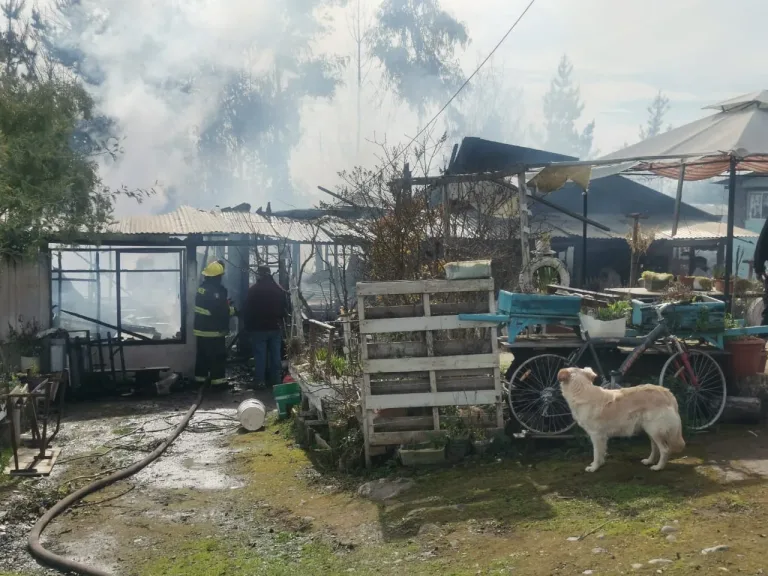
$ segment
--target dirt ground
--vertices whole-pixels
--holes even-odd
[[[645,441],[613,441],[607,465],[594,475],[583,472],[592,454],[587,441],[549,441],[528,447],[511,443],[505,455],[472,459],[440,470],[411,472],[390,464],[368,477],[352,477],[318,471],[302,449],[293,445],[290,425],[271,422],[265,431],[241,434],[231,421],[237,405],[248,393],[226,391],[209,394],[191,426],[159,461],[129,480],[114,485],[53,522],[45,534],[45,544],[55,551],[121,575],[243,576],[248,575],[392,574],[444,575],[503,574],[547,575],[556,574],[763,574],[768,568],[768,428],[724,428],[688,438],[688,450],[663,472],[652,472],[638,462],[649,452]],[[51,478],[16,482],[0,479],[0,575],[28,576],[51,573],[38,567],[25,550],[26,533],[42,511],[73,487],[85,485],[93,476],[137,459],[157,444],[191,403],[194,395],[183,394],[164,399],[115,401],[70,405],[57,444],[65,448]],[[410,479],[413,486],[384,505],[357,496],[361,483],[381,477]]]

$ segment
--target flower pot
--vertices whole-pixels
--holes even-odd
[[[725,282],[723,278],[719,278],[714,280],[714,286],[715,290],[721,293],[725,293]],[[735,285],[735,279],[731,279],[731,294],[733,294]]]
[[[582,339],[585,331],[589,333],[590,338],[623,338],[626,333],[626,327],[627,319],[623,318],[607,321],[602,321],[587,315],[579,314],[582,330]]]
[[[401,447],[399,454],[401,462],[404,466],[410,467],[431,466],[438,465],[445,462],[445,448],[422,447],[424,448],[405,449]]]
[[[670,280],[661,280],[653,279],[645,282],[645,288],[650,292],[661,292],[665,290],[670,284]]]
[[[462,438],[458,439],[450,439],[447,444],[445,450],[446,458],[451,462],[458,462],[464,459],[469,451],[470,446],[470,442],[468,438]]]
[[[680,282],[681,283],[685,286],[691,288],[695,287],[694,286],[695,277],[691,276],[679,276],[678,278]]]
[[[40,361],[39,357],[21,356],[20,361],[21,372],[29,372],[27,371],[39,372]]]
[[[765,341],[759,338],[744,338],[742,339],[728,339],[725,343],[725,349],[730,355],[729,361],[731,377],[735,379],[742,378],[764,372],[766,360]]]

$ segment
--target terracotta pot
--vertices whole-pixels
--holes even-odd
[[[731,377],[735,379],[742,378],[764,372],[766,361],[765,340],[758,338],[745,338],[741,339],[730,339],[725,342],[725,349],[730,355],[729,363],[730,367]]]
[[[715,279],[713,283],[716,291],[723,293],[725,292],[725,282],[723,278]],[[735,285],[735,279],[731,278],[731,294],[733,294]]]
[[[688,287],[693,288],[694,284],[694,281],[695,277],[691,276],[679,276],[678,279],[684,286]]]

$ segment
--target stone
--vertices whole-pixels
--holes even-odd
[[[583,571],[583,573],[581,574],[587,575],[591,575],[595,573],[593,570],[588,570],[590,569]]]
[[[722,552],[727,551],[729,550],[729,546],[725,545],[717,545],[715,546],[703,549],[701,552],[702,555],[705,555],[718,552]]]
[[[423,525],[419,528],[418,535],[420,537],[427,537],[438,538],[442,536],[442,532],[439,526],[435,524],[428,523]]]
[[[608,551],[603,548],[597,547],[592,549],[592,553],[595,554],[602,554],[607,552]]]
[[[671,564],[672,560],[662,558],[658,558],[656,559],[652,559],[648,561],[649,566],[650,565],[656,565]]]
[[[666,525],[661,528],[661,533],[664,534],[670,534],[674,533],[678,531],[678,528],[674,526],[668,525]]]
[[[412,488],[415,484],[412,480],[402,478],[392,479],[381,479],[363,484],[358,488],[358,495],[376,502],[383,503],[398,496],[404,492]]]
[[[597,534],[596,537],[597,539],[601,540],[605,538],[605,534],[603,533],[599,533],[601,534]]]
[[[580,537],[573,536],[567,538],[567,541],[572,542],[576,542],[580,541]]]
[[[632,569],[637,570],[641,569],[645,566],[643,564],[639,563],[634,563],[631,565]]]
[[[678,539],[677,538],[674,534],[670,534],[666,536],[666,540],[669,542],[674,542]]]

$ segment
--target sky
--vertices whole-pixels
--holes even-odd
[[[570,58],[585,106],[581,124],[595,120],[594,148],[604,155],[638,140],[639,126],[647,120],[646,108],[660,89],[671,101],[666,121],[675,127],[707,114],[701,107],[740,94],[768,88],[768,63],[762,58],[768,3],[764,0],[733,0],[727,4],[720,0],[538,0],[489,63],[521,95],[507,104],[526,128],[542,126],[542,98],[563,54]],[[106,80],[95,95],[104,111],[115,117],[123,128],[123,155],[119,162],[103,167],[104,181],[111,186],[148,187],[158,182],[159,196],[141,206],[123,202],[118,207],[118,213],[153,212],[163,207],[163,188],[184,180],[188,137],[213,114],[211,94],[187,94],[162,86],[161,78],[170,70],[183,73],[219,53],[217,65],[232,66],[241,59],[242,47],[257,40],[249,66],[268,67],[271,53],[270,24],[274,16],[268,0],[186,0],[197,4],[188,19],[170,19],[167,8],[185,0],[103,0],[99,3],[120,14],[119,25],[95,35],[92,29],[78,32],[78,44],[105,69]],[[238,191],[225,198],[188,198],[202,209],[248,201],[254,208],[271,200],[273,210],[312,206],[325,197],[315,187],[333,188],[339,184],[338,172],[358,165],[377,166],[378,142],[408,142],[420,128],[418,117],[379,89],[377,70],[369,68],[363,96],[363,144],[358,155],[355,148],[355,106],[354,73],[350,66],[333,101],[306,101],[302,109],[302,137],[291,158],[294,195],[269,198],[262,190]],[[530,0],[442,0],[442,6],[467,25],[472,42],[459,55],[466,75],[487,55]],[[328,33],[318,41],[316,51],[351,56],[355,47],[348,28],[348,8],[332,10]],[[374,11],[379,0],[362,0],[366,12]],[[516,144],[535,145],[529,134],[522,134]]]

